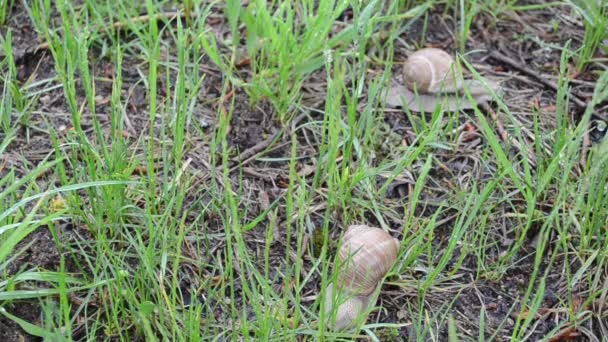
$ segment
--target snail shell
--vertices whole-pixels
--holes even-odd
[[[451,86],[454,81],[453,70],[454,59],[446,52],[440,49],[434,48],[425,48],[415,52],[409,57],[404,66],[403,72],[405,85],[411,90],[422,94],[435,93],[440,91],[443,85],[447,87]]]
[[[353,328],[356,324],[358,319],[363,319],[364,317],[361,313],[365,314],[372,301],[372,296],[358,296],[347,293],[342,293],[342,296],[336,296],[334,303],[334,288],[333,284],[329,284],[326,290],[325,311],[329,315],[334,305],[338,306],[335,315],[335,322],[331,322],[331,315],[328,320],[328,323],[334,331],[338,331]]]
[[[343,242],[338,255],[338,261],[340,264],[340,272],[337,277],[339,286],[354,294],[368,295],[374,290],[377,284],[391,268],[397,257],[400,245],[398,240],[393,238],[384,230],[363,225],[355,225],[349,227],[343,238]]]
[[[373,292],[379,282],[391,268],[398,255],[400,244],[398,240],[393,238],[382,229],[361,225],[354,225],[349,227],[343,238],[341,247],[339,251],[334,272],[339,272],[336,278],[336,289],[339,295],[334,297],[334,284],[329,284],[326,290],[325,303],[325,311],[329,314],[334,306],[338,305],[334,322],[331,326],[336,331],[354,327],[361,313],[365,313],[372,302]]]

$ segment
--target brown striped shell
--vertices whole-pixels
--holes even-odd
[[[349,227],[344,236],[342,244],[336,262],[338,262],[339,273],[337,277],[339,288],[343,291],[347,291],[355,295],[367,295],[372,293],[378,283],[390,269],[395,261],[398,255],[400,244],[398,240],[391,237],[388,233],[381,229],[362,225],[354,225]]]
[[[441,49],[433,48],[427,48],[416,51],[410,56],[403,67],[404,79],[405,84],[411,91],[416,91],[421,94],[433,93],[440,92],[442,85],[450,86],[453,81],[453,72],[452,67],[454,63],[454,59],[447,53]]]

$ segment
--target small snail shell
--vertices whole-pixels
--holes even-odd
[[[425,48],[415,52],[409,57],[404,66],[403,72],[405,85],[411,90],[423,94],[439,92],[443,85],[450,86],[454,79],[452,68],[455,60],[449,54],[442,50],[435,48]]]
[[[398,240],[393,238],[382,229],[361,225],[355,225],[349,227],[343,238],[336,262],[334,272],[339,272],[336,278],[336,288],[340,297],[338,301],[334,301],[333,284],[329,284],[326,292],[325,303],[325,311],[330,313],[335,304],[338,305],[335,324],[331,327],[335,330],[341,330],[348,327],[352,327],[360,313],[365,312],[371,303],[373,292],[379,282],[390,269],[398,256],[400,244]]]

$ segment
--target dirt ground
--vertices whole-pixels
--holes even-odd
[[[571,19],[562,7],[519,13],[510,13],[493,25],[486,16],[480,15],[473,26],[467,46],[468,50],[487,49],[512,60],[555,85],[560,53],[557,49],[550,49],[522,37],[531,36],[542,37],[543,41],[562,46],[570,39],[575,47],[582,41],[584,31],[580,23]],[[461,328],[475,331],[479,324],[479,308],[484,305],[490,318],[486,323],[490,329],[509,332],[516,320],[510,309],[526,289],[534,260],[534,232],[517,258],[519,264],[495,282],[475,283],[477,259],[465,259],[460,273],[457,282],[468,285],[459,287],[458,293],[447,292],[427,297],[431,306],[441,307],[447,297],[456,298],[453,311]],[[31,119],[0,158],[0,177],[12,169],[22,175],[33,168],[54,149],[47,133],[47,124],[62,134],[69,134],[71,119],[62,89],[55,89],[41,97]],[[515,66],[485,53],[472,53],[468,58],[486,74],[502,80],[505,92],[505,102],[528,133],[533,131],[532,113],[536,110],[541,113],[543,131],[548,132],[554,127],[555,92],[537,79],[524,73]],[[55,75],[52,56],[36,33],[24,8],[17,1],[8,25],[13,34],[13,52],[18,66],[19,80],[41,81]],[[468,180],[459,176],[472,173],[484,180],[483,169],[479,166],[481,135],[472,135],[458,152],[439,155],[446,168],[435,168],[431,171],[435,184],[424,192],[423,197],[429,204],[417,213],[422,217],[430,217],[450,187],[465,187]],[[245,93],[236,91],[236,104],[229,135],[233,153],[254,153],[256,144],[263,142],[281,129],[281,124],[275,120],[273,107],[264,101],[252,108]],[[251,209],[253,216],[263,210],[263,204],[276,199],[290,172],[284,164],[276,164],[271,161],[248,161],[244,166],[244,180],[252,188]],[[147,129],[148,123],[146,90],[139,80],[137,61],[125,55],[123,89],[128,95],[128,135],[133,148]],[[58,249],[48,229],[38,229],[23,244],[33,243],[16,264],[22,269],[35,267],[50,270],[58,269]],[[222,76],[212,63],[204,63],[200,69],[207,74],[194,120],[204,132],[210,132],[216,123],[216,109],[209,105],[221,95]],[[393,322],[402,320],[402,308],[408,305],[408,298],[414,294],[399,286],[392,285],[389,278],[379,302],[386,310],[379,311],[369,321]],[[431,30],[426,34],[428,45],[454,52],[454,21],[438,7],[431,17]],[[413,141],[416,135],[399,109],[386,109],[385,118],[387,139]],[[303,89],[304,103],[311,108],[323,109],[325,95],[318,93],[325,88],[325,76],[320,73],[312,76]],[[585,102],[591,97],[596,76],[591,72],[577,75],[572,67],[572,96]],[[99,119],[105,130],[109,128],[109,99],[111,95],[111,82],[98,81],[96,87]],[[11,313],[33,323],[40,322],[41,312],[37,301],[21,301],[6,307]],[[12,322],[0,316],[0,341],[36,341]],[[208,140],[192,136],[184,158],[191,158],[194,166],[203,168],[201,155],[209,153]],[[508,247],[513,238],[508,218],[496,218],[496,223],[504,228],[504,233],[497,229],[496,236],[505,243],[490,250],[496,259]],[[391,199],[397,208],[407,200],[409,182],[396,182],[390,188]],[[96,75],[111,77],[114,66],[104,58],[98,59],[93,53],[90,62]],[[64,223],[65,239],[89,236],[86,228]],[[547,282],[547,293],[563,294],[565,287],[562,275],[556,272],[554,281]],[[437,245],[449,238],[453,223],[446,214],[444,224],[436,232]],[[284,137],[284,142],[270,152],[270,157],[290,157],[290,140]],[[546,318],[538,321],[534,335],[540,339],[555,325]],[[229,28],[218,12],[214,30],[219,37]],[[300,136],[299,153],[314,152],[316,147],[308,145],[306,136]],[[573,102],[569,116],[573,123],[579,120],[583,109]],[[264,226],[248,232],[251,241],[264,240]],[[395,61],[406,60],[407,50],[397,42]],[[608,106],[604,105],[593,118],[599,122],[608,118]],[[83,129],[89,134],[94,134],[91,117],[83,117]],[[590,135],[592,142],[601,141],[605,132],[595,128]],[[416,41],[420,33],[407,31],[400,38],[407,41]],[[284,245],[276,243],[270,255],[283,256]],[[541,307],[551,308],[557,299],[547,295]],[[401,337],[414,337],[416,332],[405,327],[400,330]],[[310,287],[301,296],[313,295],[318,289]],[[245,65],[239,70],[245,79],[250,72]],[[555,31],[549,19],[558,20],[560,29]],[[403,223],[396,220],[387,224],[397,229]],[[221,231],[221,226],[209,226],[210,231]],[[76,265],[67,265],[69,271],[78,272]],[[47,175],[40,179],[41,185],[53,175]],[[382,66],[376,66],[371,72],[382,72]],[[532,139],[523,148],[534,148]],[[342,20],[353,20],[346,12]],[[16,272],[19,268],[13,267],[9,272]],[[511,158],[518,151],[513,148]],[[252,241],[252,250],[258,249]],[[79,95],[85,100],[81,88]]]

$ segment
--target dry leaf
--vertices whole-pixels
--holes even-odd
[[[572,326],[561,331],[555,336],[549,339],[548,341],[551,342],[560,342],[577,340],[577,339],[580,335]]]
[[[496,303],[489,303],[486,307],[486,311],[494,311],[498,308],[498,304]]]
[[[245,58],[239,61],[234,65],[237,67],[242,67],[249,66],[251,63],[251,59],[248,57]]]
[[[223,283],[225,279],[225,277],[221,275],[216,276],[212,277],[211,281],[214,286],[215,286],[219,285]]]
[[[476,139],[479,135],[476,127],[472,124],[468,122],[464,124],[464,133],[462,139],[465,142],[469,142]]]
[[[279,176],[276,183],[279,188],[281,188],[285,189],[289,187],[289,180],[286,179],[280,176]]]
[[[148,174],[148,171],[146,167],[144,166],[137,166],[133,169],[133,173],[134,175],[143,176]]]

